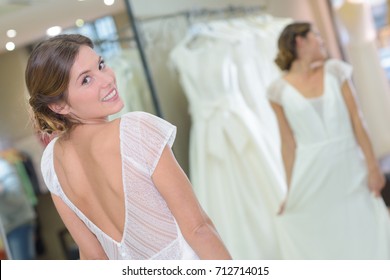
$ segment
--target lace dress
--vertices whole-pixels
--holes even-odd
[[[120,127],[120,145],[122,162],[123,186],[124,190],[126,218],[122,240],[118,242],[106,234],[88,219],[67,197],[63,191],[56,175],[53,162],[53,148],[57,138],[50,142],[43,153],[41,167],[45,182],[52,193],[60,197],[85,224],[98,239],[109,259],[199,259],[196,254],[185,240],[175,220],[166,203],[152,182],[151,177],[166,144],[172,146],[176,133],[176,128],[169,123],[151,114],[140,112],[131,112],[122,116]]]

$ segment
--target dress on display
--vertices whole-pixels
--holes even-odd
[[[347,56],[354,68],[353,78],[362,111],[364,115],[375,153],[378,159],[390,155],[390,127],[387,120],[390,120],[390,91],[389,82],[381,63],[377,47],[376,37],[376,33],[369,3],[363,1],[359,2],[345,1],[345,3],[336,11],[346,29],[348,37],[345,44]]]
[[[306,98],[294,87],[281,77],[269,87],[268,95],[272,101],[281,105],[294,135],[296,143],[295,159],[291,178],[291,182],[284,211],[277,219],[278,232],[283,256],[284,259],[390,259],[390,218],[382,198],[375,198],[368,188],[367,169],[364,156],[356,140],[346,105],[341,90],[342,84],[351,77],[352,69],[348,64],[338,60],[330,59],[324,64],[324,88],[322,97],[313,99]]]
[[[143,72],[137,49],[124,49],[108,58],[107,64],[115,73],[118,90],[124,104],[124,108],[119,112],[109,117],[112,119],[119,117],[127,112],[140,111],[148,111],[151,103],[149,99],[150,95],[146,86],[145,78],[143,76]]]
[[[151,177],[166,145],[172,146],[176,133],[176,128],[169,123],[148,113],[132,112],[122,116],[120,124],[120,146],[122,162],[123,186],[125,201],[126,218],[123,235],[121,241],[116,241],[101,230],[68,199],[61,186],[56,174],[53,157],[53,151],[57,138],[51,141],[46,148],[42,157],[41,168],[45,182],[52,193],[60,197],[73,212],[80,218],[99,241],[109,259],[199,259],[196,254],[185,240],[176,221],[163,198],[154,185]]]
[[[236,44],[240,44],[239,39],[231,34],[209,33],[207,25],[204,30],[198,30],[197,35],[190,34],[171,52],[171,58],[179,73],[181,82],[188,100],[192,121],[190,139],[190,177],[196,194],[202,206],[211,218],[229,251],[234,259],[280,259],[279,248],[276,238],[274,219],[282,195],[278,179],[283,178],[268,164],[275,159],[270,159],[269,149],[261,135],[258,117],[248,106],[244,99],[239,87],[237,67],[234,61],[233,50]]]
[[[281,73],[276,67],[273,69],[267,69],[270,65],[274,65],[272,59],[263,59],[262,55],[267,55],[272,58],[272,53],[265,54],[266,43],[258,44],[258,39],[253,27],[249,26],[245,19],[236,19],[228,22],[224,20],[211,22],[209,25],[213,30],[213,32],[217,32],[225,34],[229,34],[233,37],[237,38],[237,43],[233,44],[231,48],[231,56],[234,63],[237,68],[237,79],[239,88],[244,100],[248,106],[258,118],[258,132],[262,133],[263,138],[269,146],[270,150],[271,166],[279,168],[279,173],[282,173],[282,162],[280,156],[280,137],[276,117],[266,96],[266,90],[265,81],[271,82]],[[263,75],[263,68],[269,70],[269,74]],[[268,75],[275,75],[274,78],[268,79]],[[273,41],[268,38],[267,40]]]

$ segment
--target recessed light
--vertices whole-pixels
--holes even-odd
[[[82,27],[84,24],[84,20],[82,19],[77,19],[75,22],[76,26],[78,27]]]
[[[15,44],[12,42],[7,42],[5,46],[8,51],[13,51],[15,48]]]
[[[104,0],[104,4],[108,6],[110,6],[114,4],[115,2],[115,0]]]
[[[7,36],[7,37],[12,38],[16,37],[16,30],[12,29],[10,29],[6,32]]]
[[[48,28],[46,32],[47,35],[50,36],[55,36],[61,33],[62,29],[60,26],[54,26],[49,28]]]

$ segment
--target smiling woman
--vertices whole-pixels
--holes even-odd
[[[117,87],[114,73],[95,52],[91,40],[83,35],[70,34],[57,36],[42,42],[32,51],[26,69],[26,82],[30,95],[30,104],[34,113],[37,129],[56,136],[47,146],[42,157],[42,173],[46,184],[51,192],[54,203],[63,221],[79,247],[81,259],[230,259],[229,255],[210,220],[201,208],[194,194],[190,183],[173,156],[171,149],[177,129],[166,121],[147,113],[139,112],[129,113],[109,122],[107,116],[117,113],[123,106]]]

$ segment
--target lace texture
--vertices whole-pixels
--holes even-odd
[[[185,241],[177,224],[165,201],[153,184],[151,177],[166,145],[172,146],[175,138],[176,128],[169,123],[153,115],[142,112],[132,112],[122,116],[120,127],[120,135],[123,182],[125,198],[126,218],[123,237],[121,242],[117,242],[107,235],[96,226],[80,211],[69,200],[62,190],[55,172],[53,162],[53,150],[55,139],[48,145],[44,152],[41,165],[43,177],[50,191],[61,198],[77,215],[96,236],[100,242],[109,259],[179,259],[186,258],[197,259],[197,256]]]
[[[345,62],[335,59],[330,59],[325,62],[324,71],[328,72],[337,79],[338,83],[342,85],[344,81],[351,78],[352,74],[352,66]],[[269,100],[274,102],[278,104],[282,104],[282,98],[283,88],[286,84],[286,81],[280,78],[270,84],[267,90],[267,96]]]

